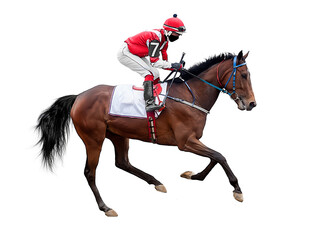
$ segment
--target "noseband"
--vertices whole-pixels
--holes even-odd
[[[218,65],[217,70],[217,78],[219,85],[220,83],[221,88],[212,84],[201,78],[191,73],[185,69],[182,69],[182,71],[184,71],[200,80],[224,93],[229,94],[227,95],[231,96],[236,93],[235,82],[236,78],[236,74],[237,68],[241,67],[242,66],[246,65],[246,63],[243,63],[239,65],[237,65],[237,56],[235,56],[233,60],[233,69],[231,74],[224,87],[222,87],[222,85],[219,79],[218,71],[219,67],[224,60]],[[233,81],[233,92],[231,93],[230,94],[226,88],[232,77]]]

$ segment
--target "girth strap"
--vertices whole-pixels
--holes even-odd
[[[151,112],[147,112],[148,128],[149,134],[149,138],[152,143],[156,143],[157,141],[156,133],[155,116],[155,112],[153,111]]]

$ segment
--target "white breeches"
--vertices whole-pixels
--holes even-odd
[[[153,75],[154,79],[157,79],[159,76],[159,71],[151,65],[150,61],[146,58],[141,58],[131,53],[128,48],[127,43],[124,42],[124,43],[121,47],[118,52],[117,57],[120,62],[121,63],[132,70],[138,73],[143,77],[147,76],[148,75]]]

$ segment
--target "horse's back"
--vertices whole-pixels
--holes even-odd
[[[110,103],[114,86],[104,85],[99,85],[85,91],[78,95],[75,101],[71,111],[71,116],[75,124],[78,120],[82,121],[84,119],[99,119],[101,120],[105,118],[104,114],[109,112]]]

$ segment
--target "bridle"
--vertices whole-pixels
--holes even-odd
[[[236,78],[236,74],[237,68],[241,67],[242,66],[246,65],[246,63],[243,63],[239,65],[237,65],[237,56],[235,56],[233,60],[233,69],[231,74],[224,87],[221,88],[224,89],[225,89],[227,94],[231,95],[236,93],[235,82]],[[226,88],[232,77],[233,77],[233,92],[230,94],[226,89]],[[218,65],[217,70],[217,77],[218,83],[219,83],[221,87],[222,85],[219,78],[219,67],[224,60]]]
[[[236,90],[235,85],[237,67],[238,68],[247,64],[245,63],[244,63],[237,65],[237,56],[234,56],[233,61],[233,69],[231,74],[225,85],[223,87],[219,78],[219,65],[227,59],[225,59],[220,63],[218,64],[217,69],[217,79],[220,86],[220,87],[208,82],[205,80],[190,72],[184,68],[181,69],[181,71],[185,72],[194,77],[214,88],[222,92],[227,94],[235,101],[240,99],[235,90]],[[209,111],[200,107],[196,105],[195,104],[195,97],[193,92],[187,83],[183,80],[185,84],[191,93],[193,97],[193,102],[191,103],[179,98],[172,97],[168,95],[170,87],[171,87],[174,81],[176,74],[175,74],[172,80],[169,88],[162,103],[163,107],[167,98],[174,100],[174,101],[182,103],[197,109],[207,114],[209,113]],[[233,91],[231,94],[226,88],[232,77],[233,81]],[[172,71],[166,78],[163,82],[165,82],[170,76],[174,71]],[[185,53],[183,53],[182,57],[180,62],[182,62],[183,56],[184,58]],[[236,98],[233,98],[232,94],[236,94]],[[177,70],[176,73],[178,72]]]
[[[181,70],[202,81],[210,86],[215,88],[222,92],[228,94],[229,96],[233,96],[231,95],[236,94],[236,89],[235,85],[237,68],[238,68],[247,64],[245,63],[244,63],[237,65],[237,56],[234,56],[233,61],[233,69],[231,74],[225,85],[223,87],[219,79],[219,67],[224,60],[218,65],[217,70],[217,79],[220,86],[220,87],[214,85],[199,77],[184,69]],[[228,92],[228,91],[226,88],[232,77],[233,81],[232,79],[233,86],[233,90],[232,93]]]

